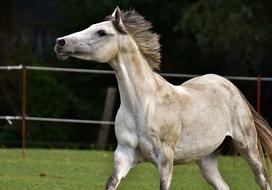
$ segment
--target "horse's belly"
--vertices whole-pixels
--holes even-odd
[[[174,161],[175,164],[180,164],[188,162],[195,160],[198,160],[212,153],[213,152],[221,145],[228,133],[227,131],[221,131],[221,133],[216,133],[217,130],[205,129],[201,130],[197,132],[187,131],[183,131],[183,135],[180,138],[176,146]]]

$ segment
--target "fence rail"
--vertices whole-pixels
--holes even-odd
[[[90,120],[74,119],[56,118],[38,117],[32,117],[26,116],[24,119],[27,121],[35,121],[52,122],[69,123],[87,124],[99,124],[110,125],[114,125],[115,122],[113,121],[108,121],[94,120]],[[6,120],[11,126],[13,120],[23,120],[23,117],[21,116],[0,116],[0,120]]]
[[[27,66],[19,65],[17,66],[0,66],[0,70],[4,70],[8,71],[15,70],[24,70],[22,69],[30,70],[45,71],[64,72],[80,73],[99,74],[115,74],[115,72],[111,70],[107,70],[87,69],[83,69],[69,68],[49,67],[31,66]],[[259,79],[260,78],[261,81],[272,81],[272,77],[249,77],[233,76],[223,76],[226,78],[230,80],[245,81],[258,81]],[[160,73],[161,75],[165,77],[184,78],[191,78],[196,77],[201,75],[189,74],[169,73]]]

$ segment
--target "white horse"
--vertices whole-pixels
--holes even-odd
[[[157,167],[160,173],[160,190],[169,190],[174,164],[181,164],[193,161],[197,163],[203,176],[212,187],[217,190],[230,190],[228,186],[219,173],[217,165],[217,150],[227,136],[231,138],[235,147],[245,158],[251,167],[257,182],[262,190],[271,190],[265,168],[263,149],[270,159],[272,150],[272,133],[266,121],[254,110],[235,86],[229,81],[219,76],[212,74],[194,78],[179,86],[175,86],[169,83],[153,70],[159,68],[160,58],[160,47],[158,35],[150,31],[152,24],[134,11],[122,12],[117,7],[112,15],[107,17],[106,21],[92,25],[85,30],[56,39],[55,50],[59,58],[65,59],[71,56],[76,58],[104,63],[108,62],[116,73],[120,94],[121,104],[116,117],[115,126],[115,131],[118,143],[114,156],[115,165],[112,174],[107,183],[106,190],[115,190],[119,183],[136,164],[143,161],[150,161]]]

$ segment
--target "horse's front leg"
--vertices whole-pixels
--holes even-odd
[[[122,179],[128,174],[129,170],[135,166],[138,162],[138,157],[139,157],[136,151],[136,150],[131,147],[127,146],[123,146],[119,144],[114,154],[114,168],[112,174],[109,178],[106,185],[106,190],[115,190],[119,184]]]
[[[174,156],[173,152],[170,148],[169,148],[164,149],[160,154],[159,152],[158,159],[158,167],[160,174],[160,190],[169,190],[170,188],[171,181],[172,177],[173,167],[173,156]]]

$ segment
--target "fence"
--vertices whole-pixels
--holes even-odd
[[[23,157],[25,157],[26,137],[26,121],[38,121],[70,123],[87,124],[95,124],[114,125],[114,121],[96,120],[81,120],[77,119],[55,118],[33,117],[28,117],[26,114],[26,99],[27,91],[26,93],[27,77],[27,70],[41,71],[62,72],[81,73],[94,74],[113,75],[115,71],[105,70],[86,69],[64,68],[48,67],[44,67],[26,66],[21,65],[17,66],[0,66],[0,70],[5,71],[20,70],[22,73],[22,91],[21,100],[22,108],[20,116],[0,116],[0,120],[6,120],[11,125],[13,120],[21,120],[22,144],[22,150]],[[261,81],[272,81],[272,78],[268,77],[261,78],[261,76],[253,77],[228,76],[227,76],[224,77],[230,80],[243,81],[257,81],[257,111],[260,112],[261,98]],[[186,74],[166,73],[161,73],[161,75],[165,77],[186,78],[193,78],[199,75]]]

